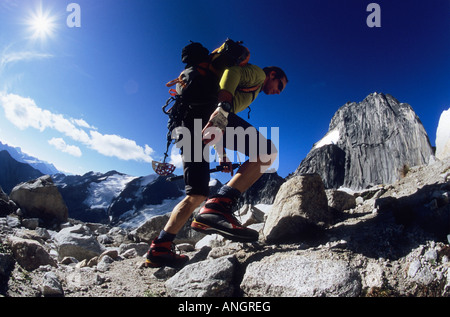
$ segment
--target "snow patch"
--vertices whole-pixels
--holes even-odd
[[[145,206],[138,210],[131,210],[121,215],[119,219],[127,219],[118,226],[124,229],[129,229],[131,230],[137,228],[143,224],[149,219],[159,215],[163,215],[172,212],[173,208],[185,197],[181,197],[174,199],[168,199],[164,200],[162,204],[158,205],[149,205]]]
[[[332,144],[336,144],[339,140],[340,134],[338,129],[334,129],[334,130],[328,132],[321,140],[314,144],[313,149],[317,149],[326,145]]]
[[[141,182],[141,186],[144,187],[153,182],[158,178],[158,175],[156,174],[152,174],[144,177],[142,177]]]
[[[346,187],[341,186],[341,188],[340,186],[337,190],[344,192],[351,195],[355,194],[357,191],[353,189]]]
[[[260,210],[265,214],[267,215],[271,210],[273,205],[272,204],[268,205],[270,204],[259,204],[255,205],[255,209],[256,208]]]

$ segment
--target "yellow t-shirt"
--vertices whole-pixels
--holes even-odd
[[[259,67],[254,65],[249,64],[245,66],[234,66],[226,69],[222,76],[219,84],[221,90],[225,90],[229,92],[233,95],[233,107],[232,112],[237,113],[246,109],[258,95],[266,78],[265,72]],[[240,89],[247,88],[256,87],[260,86],[255,92],[245,92]]]

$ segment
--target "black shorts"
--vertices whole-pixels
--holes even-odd
[[[187,117],[183,122],[183,126],[190,132],[190,142],[185,138],[185,144],[189,144],[190,148],[187,152],[183,145],[181,151],[183,162],[184,177],[186,194],[208,196],[210,176],[209,172],[210,166],[210,162],[202,155],[206,152],[209,153],[209,147],[202,143],[202,129],[207,123],[212,113],[216,108],[208,108],[200,109],[203,111],[190,111]],[[231,112],[228,117],[227,131],[223,134],[223,144],[225,148],[242,153],[251,161],[256,159],[259,154],[271,154],[276,149],[274,144],[263,136],[250,124],[235,114]]]

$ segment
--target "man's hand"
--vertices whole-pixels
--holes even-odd
[[[205,144],[209,144],[213,145],[219,143],[222,137],[228,123],[228,113],[221,108],[219,106],[212,114],[207,124],[204,128],[202,132],[203,137],[203,141]]]

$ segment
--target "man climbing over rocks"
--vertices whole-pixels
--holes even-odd
[[[173,209],[170,218],[158,237],[151,243],[147,256],[146,267],[156,267],[167,266],[180,268],[189,260],[187,256],[176,254],[173,240],[197,207],[207,200],[190,226],[195,230],[207,234],[217,233],[233,241],[250,242],[258,240],[258,232],[242,226],[232,213],[241,194],[254,184],[272,164],[275,160],[278,153],[272,141],[267,139],[250,124],[236,114],[247,109],[261,92],[270,95],[280,94],[285,88],[288,82],[287,77],[283,70],[277,67],[267,67],[262,69],[257,66],[246,63],[225,68],[220,74],[218,91],[215,102],[197,107],[190,105],[183,118],[182,127],[189,130],[191,151],[182,150],[183,163],[186,197]],[[224,171],[233,174],[231,163],[225,154],[224,148],[234,151],[241,151],[249,158],[238,170],[231,180],[219,190],[217,194],[209,198],[209,161],[202,156],[200,161],[196,155],[195,144],[201,144],[201,151],[213,144],[219,156],[220,165],[224,166]],[[201,122],[203,129],[200,133],[196,132],[195,125]],[[238,144],[242,144],[241,137],[245,139],[244,146],[239,148]],[[246,133],[233,133],[238,128]]]

